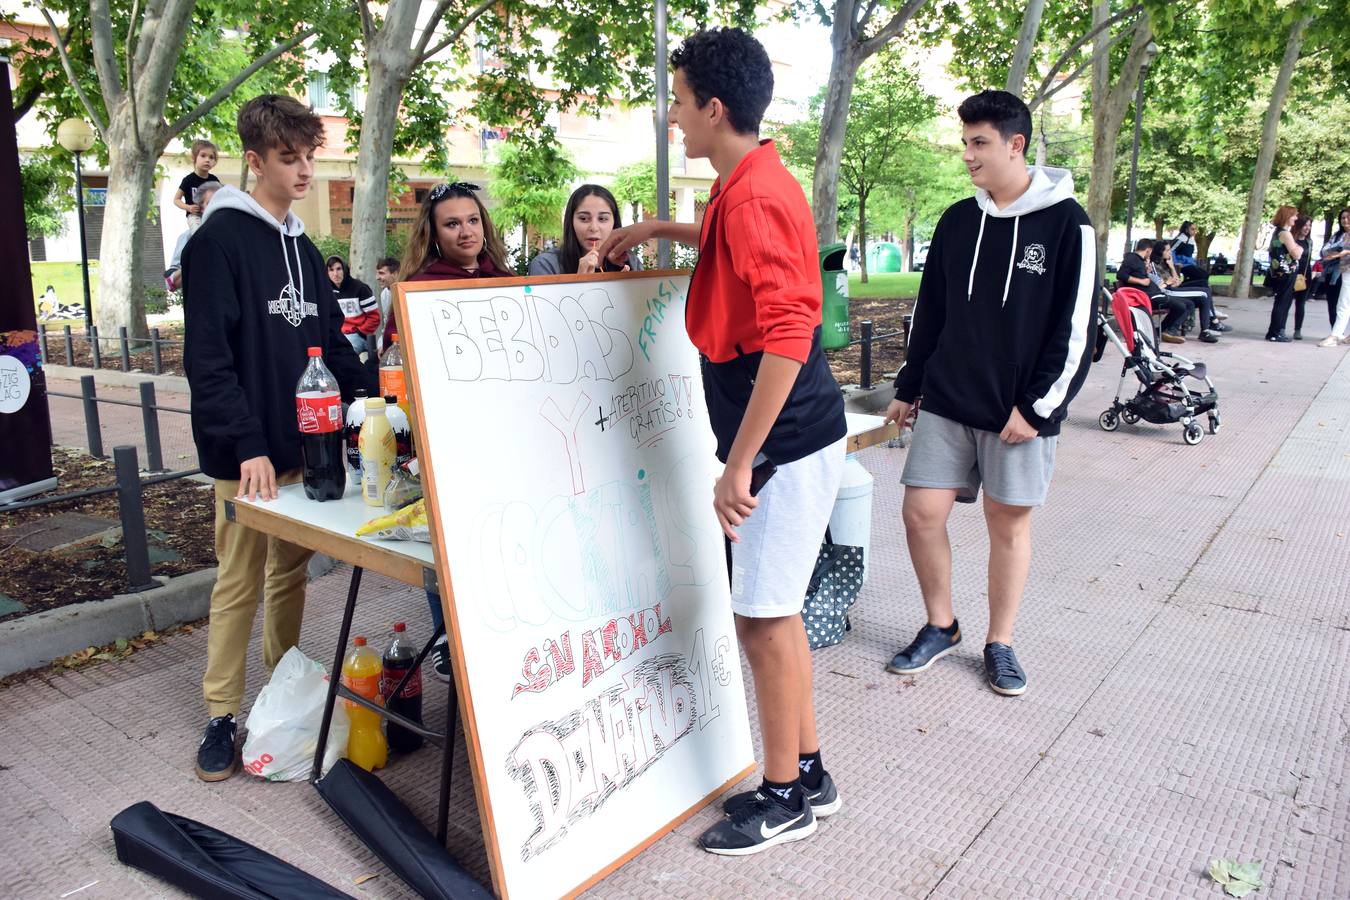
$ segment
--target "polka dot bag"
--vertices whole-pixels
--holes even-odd
[[[856,601],[864,579],[864,560],[862,547],[835,544],[827,530],[807,591],[802,613],[810,648],[814,650],[840,643],[850,626],[848,612]]]

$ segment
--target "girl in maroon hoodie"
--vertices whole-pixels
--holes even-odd
[[[409,237],[399,271],[404,274],[404,281],[434,281],[467,278],[509,277],[515,274],[508,267],[505,247],[485,206],[477,194],[478,185],[462,182],[437,185],[428,192]],[[388,346],[397,328],[395,317],[390,315],[384,333],[384,346]]]
[[[399,271],[406,274],[405,281],[435,281],[468,278],[510,277],[515,274],[508,269],[505,248],[486,208],[477,194],[478,186],[463,182],[437,185],[428,192],[409,238]],[[438,678],[448,684],[452,675],[447,639],[443,633],[432,651],[433,667]],[[439,595],[428,592],[427,598],[434,627],[441,629],[444,623]],[[391,313],[384,334],[384,346],[388,346],[398,328]]]

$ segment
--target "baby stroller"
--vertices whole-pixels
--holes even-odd
[[[1098,324],[1106,340],[1115,345],[1124,358],[1120,382],[1112,405],[1099,416],[1099,427],[1108,432],[1117,430],[1121,421],[1133,425],[1141,420],[1156,424],[1182,423],[1183,439],[1187,445],[1199,445],[1206,433],[1197,419],[1207,414],[1209,434],[1217,434],[1221,425],[1217,391],[1203,362],[1196,362],[1159,349],[1149,299],[1142,291],[1130,288],[1119,288],[1113,296],[1103,287],[1104,309],[1098,314]],[[1141,384],[1134,396],[1122,402],[1121,397],[1131,372]]]

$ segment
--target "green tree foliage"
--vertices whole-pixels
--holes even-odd
[[[857,204],[859,246],[865,251],[867,231],[867,205],[869,197],[880,187],[894,182],[901,153],[916,153],[914,135],[938,114],[938,101],[919,86],[917,74],[905,66],[898,53],[886,49],[864,64],[853,86],[843,151],[839,168],[839,185]],[[822,88],[811,101],[808,119],[783,128],[783,143],[789,163],[802,170],[814,164],[828,88]],[[867,282],[865,258],[861,277]]]
[[[649,214],[655,214],[657,208],[656,171],[655,162],[647,160],[620,167],[615,175],[611,189],[619,203],[624,205],[639,204],[642,210]]]
[[[578,177],[578,170],[553,135],[543,135],[537,139],[524,141],[508,140],[501,149],[498,159],[491,167],[494,222],[504,234],[519,228],[535,238],[533,249],[528,239],[522,241],[520,265],[527,263],[532,249],[537,252],[544,238],[562,238],[562,214],[569,196],[571,183]]]
[[[64,214],[74,207],[73,192],[73,167],[65,164],[64,153],[59,154],[52,152],[21,159],[20,169],[27,234],[30,240],[40,235],[51,237],[60,236],[65,230]]]

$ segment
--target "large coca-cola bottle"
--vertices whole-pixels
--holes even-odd
[[[340,391],[336,379],[323,363],[321,347],[309,347],[308,352],[309,362],[296,387],[296,401],[304,464],[304,486],[307,497],[320,501],[339,499],[343,496],[346,480]]]

